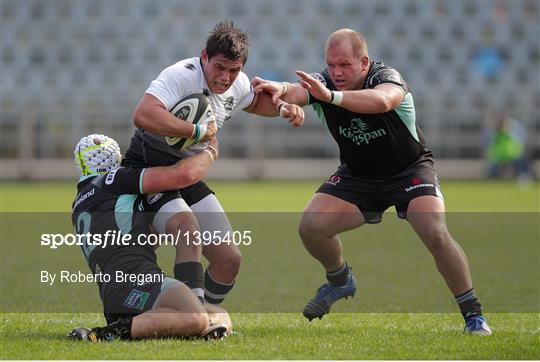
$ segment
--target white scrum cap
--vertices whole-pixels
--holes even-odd
[[[86,176],[96,174],[104,174],[113,170],[119,167],[122,159],[122,157],[119,146],[115,140],[104,135],[97,134],[93,134],[82,138],[75,147],[74,154],[75,161],[79,172],[81,176]]]

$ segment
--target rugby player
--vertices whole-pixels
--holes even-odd
[[[366,223],[380,223],[383,212],[389,207],[394,205],[400,218],[405,218],[432,254],[438,269],[455,297],[465,321],[465,333],[490,336],[491,331],[485,319],[472,282],[467,259],[462,249],[449,233],[445,220],[445,206],[433,164],[432,152],[426,148],[422,133],[417,126],[413,98],[410,89],[398,71],[369,58],[366,40],[361,34],[349,29],[341,29],[331,34],[325,45],[326,66],[320,73],[308,74],[299,70],[300,84],[278,83],[256,78],[252,81],[256,92],[265,92],[271,94],[276,105],[283,101],[303,106],[310,104],[325,123],[339,147],[341,164],[335,174],[322,184],[304,210],[299,227],[299,234],[307,250],[325,269],[328,282],[319,288],[314,298],[308,302],[303,312],[308,319],[319,318],[328,313],[332,304],[339,299],[354,296],[357,287],[349,266],[343,258],[339,233],[359,227]]]
[[[170,165],[206,147],[206,142],[214,137],[217,131],[240,110],[265,116],[276,116],[281,113],[295,127],[299,127],[304,119],[303,109],[296,105],[283,103],[278,108],[266,94],[256,96],[251,87],[249,79],[242,71],[248,56],[248,35],[238,28],[231,22],[221,22],[212,30],[199,57],[184,59],[164,69],[150,85],[134,112],[133,121],[137,128],[123,162],[124,166],[139,167]],[[226,236],[232,233],[230,222],[214,193],[204,182],[200,181],[191,186],[160,195],[162,203],[150,205],[151,210],[157,212],[153,225],[158,232],[175,234],[177,229],[185,229],[187,224],[197,222],[201,232],[210,231],[212,235]],[[175,277],[189,285],[196,294],[204,286],[204,298],[211,303],[220,304],[232,288],[241,264],[241,254],[238,246],[219,240],[212,240],[211,244],[202,246],[202,253],[210,263],[204,273],[197,256],[196,246],[192,245],[190,251],[177,253]],[[202,92],[208,96],[216,117],[216,123],[207,127],[181,121],[169,111],[186,96]],[[168,145],[164,136],[194,138],[198,143],[186,150],[176,150]],[[197,217],[190,216],[191,211]]]
[[[207,312],[201,302],[186,285],[176,279],[165,277],[156,262],[154,246],[139,242],[137,236],[151,234],[148,217],[141,211],[145,206],[146,199],[140,195],[185,187],[196,182],[202,178],[218,155],[217,140],[213,140],[206,149],[171,166],[165,167],[141,168],[119,167],[122,158],[118,144],[107,136],[94,134],[81,139],[74,150],[75,159],[80,176],[72,212],[72,221],[78,234],[104,235],[112,231],[133,236],[129,245],[99,245],[85,241],[82,249],[93,275],[109,275],[110,282],[98,281],[99,291],[108,325],[91,329],[77,328],[67,335],[71,338],[93,341],[121,339],[135,339],[168,336],[207,336],[215,334],[221,336],[232,327],[229,317],[223,309],[211,305]],[[118,271],[125,275],[145,276],[142,282],[114,281]]]

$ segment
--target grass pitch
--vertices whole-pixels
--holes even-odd
[[[301,212],[315,191],[321,184],[322,180],[314,181],[268,181],[252,182],[248,181],[230,182],[209,181],[208,185],[214,190],[224,208],[228,212]],[[536,182],[523,186],[513,182],[502,181],[498,182],[488,181],[446,181],[442,180],[442,189],[445,199],[447,210],[451,212],[540,212],[540,183]],[[0,204],[2,212],[70,212],[73,199],[76,192],[75,182],[23,182],[19,183],[5,182],[1,185]]]
[[[102,323],[102,316],[95,314],[90,315],[64,314],[50,315],[10,314],[2,316],[2,358],[7,359],[159,359],[319,359],[323,360],[346,359],[419,359],[423,360],[470,359],[538,359],[538,314],[505,314],[489,315],[494,334],[489,338],[478,338],[461,335],[461,316],[454,314],[338,314],[329,314],[321,321],[308,323],[300,314],[232,314],[238,332],[222,341],[184,341],[167,339],[130,342],[119,342],[94,344],[65,341],[64,335],[68,326],[83,324],[94,325]]]
[[[297,217],[320,182],[305,182],[209,182],[227,211],[235,211],[231,216],[236,225],[255,225],[264,231],[268,227],[273,234],[261,233],[262,242],[243,248],[244,264],[236,286],[226,304],[235,325],[236,334],[222,341],[183,341],[171,339],[93,344],[69,342],[63,337],[74,325],[95,326],[104,324],[96,288],[92,286],[73,294],[44,295],[34,283],[28,281],[24,272],[47,263],[85,265],[79,250],[68,250],[65,255],[49,252],[28,242],[16,246],[16,258],[8,242],[12,232],[24,232],[12,222],[13,212],[21,212],[15,219],[32,221],[30,212],[69,212],[75,188],[73,183],[3,183],[1,193],[2,221],[2,301],[17,301],[22,304],[34,297],[67,310],[87,300],[96,306],[94,313],[18,313],[3,302],[0,332],[0,354],[2,359],[540,359],[540,289],[537,282],[540,275],[538,219],[540,196],[540,185],[536,183],[524,189],[510,182],[443,182],[451,231],[464,247],[471,262],[474,279],[494,334],[488,338],[462,336],[462,320],[444,283],[427,252],[405,224],[388,211],[381,225],[365,227],[343,236],[345,252],[357,276],[359,291],[354,299],[336,303],[331,314],[310,323],[301,316],[301,309],[324,278],[319,267],[303,249],[294,229]],[[172,250],[159,250],[160,263],[166,270],[171,268]],[[263,221],[281,216],[279,224],[267,226]],[[15,292],[15,299],[6,299],[6,291]]]

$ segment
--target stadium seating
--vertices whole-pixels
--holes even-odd
[[[524,122],[529,131],[528,150],[532,156],[540,157],[540,121],[539,6],[537,1],[501,2],[342,1],[306,2],[236,1],[203,2],[185,1],[171,2],[69,1],[8,1],[2,3],[2,89],[0,129],[3,135],[1,148],[2,157],[30,157],[59,158],[70,157],[73,146],[82,135],[91,132],[102,132],[116,138],[125,149],[132,133],[131,114],[150,81],[165,67],[182,58],[198,55],[212,26],[223,19],[232,19],[251,34],[251,49],[246,71],[248,75],[295,81],[294,70],[318,71],[324,65],[323,44],[330,32],[343,26],[362,31],[368,40],[371,56],[399,69],[414,91],[419,123],[437,156],[448,158],[481,158],[483,150],[480,140],[487,112],[503,109]],[[257,119],[245,113],[231,120],[221,133],[222,157],[336,157],[337,149],[325,128],[310,110],[304,129],[291,131],[287,123],[280,119]],[[490,62],[500,62],[493,76],[486,76]]]

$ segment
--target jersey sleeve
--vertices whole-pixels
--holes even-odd
[[[367,84],[368,88],[372,89],[381,84],[388,83],[396,85],[402,89],[404,93],[408,93],[408,89],[406,84],[398,71],[392,68],[385,66],[380,66],[367,78]]]
[[[231,116],[235,114],[240,110],[242,110],[250,106],[253,101],[255,97],[251,84],[248,77],[245,73],[241,72],[238,77],[235,83],[235,92],[237,92],[239,101],[235,109],[231,112]]]
[[[195,81],[195,72],[190,68],[176,64],[163,70],[156,79],[152,81],[146,93],[151,94],[162,102],[168,110],[171,110],[175,104],[186,96],[190,94],[190,89],[193,89]]]
[[[121,167],[106,174],[102,176],[101,184],[100,186],[103,190],[117,194],[142,194],[142,180],[145,170],[144,168]]]

